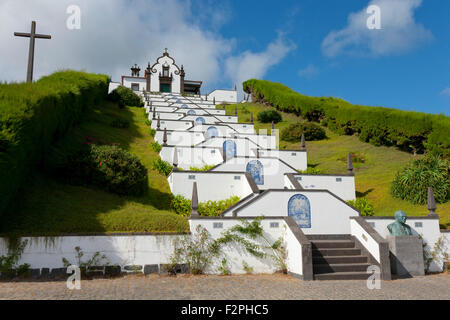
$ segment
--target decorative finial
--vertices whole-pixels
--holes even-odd
[[[208,95],[206,95],[206,101],[208,101]]]
[[[256,150],[256,156],[259,160],[260,156],[260,153],[258,147]]]
[[[213,98],[213,104],[215,105],[216,104],[216,100],[214,96]]]
[[[153,110],[153,120],[156,119],[156,106]]]
[[[238,116],[237,106],[235,106],[235,116]]]
[[[227,158],[226,152],[225,145],[222,147],[223,161],[224,162],[226,162]]]
[[[167,129],[165,126],[164,130],[163,141],[163,146],[167,146],[168,137],[167,136]]]
[[[352,156],[349,152],[347,160],[347,168],[348,174],[352,174],[353,172],[354,167],[353,166],[352,160]]]
[[[198,212],[199,205],[198,202],[198,195],[197,186],[197,182],[194,182],[193,185],[192,197],[191,204],[191,210],[192,208],[191,217],[192,217],[196,218],[200,216]]]
[[[306,149],[306,146],[305,135],[306,134],[302,133],[301,140],[301,145],[302,149]]]
[[[173,171],[178,171],[178,152],[176,146],[174,149],[173,164]]]
[[[432,187],[428,187],[427,207],[427,208],[429,211],[429,215],[437,214],[435,212],[437,208],[435,199],[433,189]]]
[[[235,83],[235,91],[237,91],[237,85]]]
[[[253,112],[251,112],[250,117],[250,121],[253,125],[254,120],[253,119]]]
[[[157,129],[160,130],[160,114],[158,114]]]

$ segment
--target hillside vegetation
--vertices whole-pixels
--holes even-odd
[[[74,72],[56,73],[32,85],[22,84],[2,85],[0,109],[2,129],[2,141],[11,142],[6,150],[0,150],[2,176],[0,182],[2,188],[2,201],[6,202],[6,196],[10,197],[9,205],[0,218],[0,233],[20,235],[57,235],[69,233],[152,232],[182,232],[189,231],[187,219],[170,211],[171,192],[166,178],[152,169],[152,162],[160,157],[149,145],[154,141],[150,134],[150,130],[143,108],[133,107],[119,108],[118,103],[106,101],[107,85],[107,77]],[[60,151],[85,143],[100,145],[115,145],[137,156],[148,172],[148,189],[142,196],[122,196],[91,185],[67,183],[64,179],[49,173],[45,166],[55,149]],[[59,95],[50,90],[50,96],[36,92],[41,84],[48,79],[58,82],[60,77],[64,78],[77,77],[88,80],[78,89],[75,82]],[[9,98],[15,94],[18,101],[24,101],[17,110],[6,105],[8,100],[4,99],[7,94]],[[91,81],[99,83],[98,92],[89,90]],[[3,189],[9,191],[8,186],[16,189],[14,193],[3,193]],[[29,95],[35,94],[38,98],[25,98]],[[22,99],[22,90],[29,90]],[[90,91],[91,98],[82,98]],[[123,127],[115,125],[118,123],[129,124]]]
[[[349,135],[357,135],[361,141],[370,143],[377,146],[395,146],[402,150],[415,153],[422,153],[426,151],[440,154],[450,157],[450,117],[443,115],[436,115],[385,108],[354,105],[344,100],[330,97],[311,97],[300,94],[281,84],[262,80],[251,79],[243,83],[243,90],[252,95],[252,101],[266,104],[288,113],[293,113],[309,121],[316,121],[327,127],[335,133]]]
[[[400,151],[396,147],[378,146],[363,142],[356,135],[340,135],[324,126],[328,138],[318,141],[306,141],[309,167],[319,173],[342,174],[346,173],[346,157],[348,153],[356,153],[364,157],[365,163],[354,163],[357,197],[366,197],[374,207],[376,216],[392,216],[396,210],[403,210],[410,216],[423,216],[429,214],[425,205],[415,205],[403,200],[394,198],[390,192],[391,184],[397,172],[407,165],[410,160],[424,157],[420,155],[415,156],[411,153]],[[271,123],[262,123],[258,121],[256,116],[259,112],[273,108],[264,104],[254,103],[247,103],[235,105],[226,105],[227,115],[234,115],[235,107],[238,108],[239,122],[250,122],[250,113],[253,113],[255,130],[267,132],[271,127]],[[280,112],[282,116],[282,121],[276,124],[275,128],[281,131],[294,123],[304,121],[301,117],[293,113]],[[437,205],[437,212],[440,217],[441,228],[450,228],[450,202]],[[288,149],[301,150],[301,142],[292,142],[280,140],[280,149]]]

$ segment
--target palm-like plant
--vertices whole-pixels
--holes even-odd
[[[424,158],[415,160],[414,160],[407,165],[404,169],[397,173],[396,177],[394,179],[391,189],[393,196],[399,198],[409,201],[414,204],[425,204],[427,200],[427,188],[432,186],[436,202],[440,203],[444,203],[450,200],[450,173],[449,169],[450,165],[450,161],[449,161],[438,156],[431,155]]]

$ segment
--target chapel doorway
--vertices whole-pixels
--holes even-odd
[[[169,84],[165,84],[161,83],[160,86],[160,92],[165,93],[170,93],[171,91],[171,85]]]

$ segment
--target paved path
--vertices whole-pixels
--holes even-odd
[[[65,281],[45,282],[24,282],[0,283],[0,299],[148,299],[152,300],[181,299],[276,299],[422,299],[450,299],[450,275],[444,274],[416,278],[381,282],[381,290],[368,290],[365,281],[313,281],[305,282],[289,276],[277,275],[221,276],[182,276],[174,277],[151,275],[153,276],[129,276],[113,279],[100,279],[81,282],[82,290],[67,290]]]

